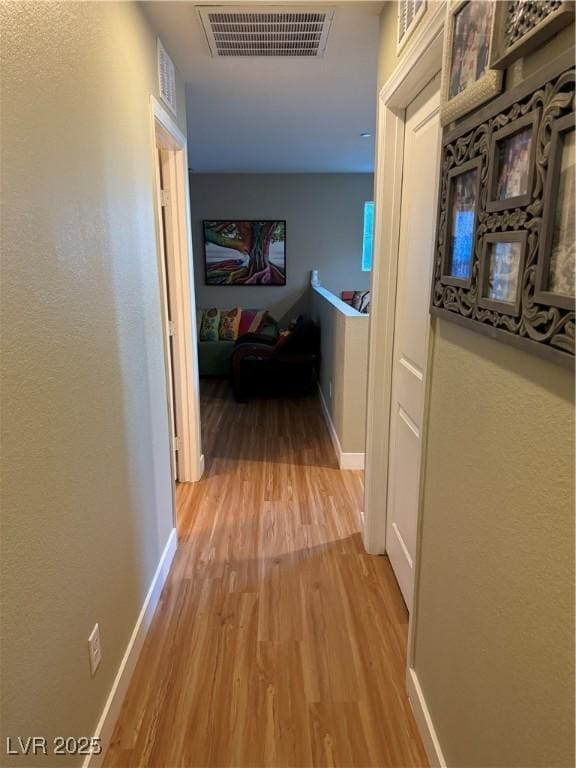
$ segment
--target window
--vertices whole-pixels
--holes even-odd
[[[362,271],[371,271],[372,267],[373,253],[373,239],[374,217],[374,202],[370,201],[364,203],[364,219],[363,238],[362,261]]]

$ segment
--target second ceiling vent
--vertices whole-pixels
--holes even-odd
[[[224,9],[220,6],[203,6],[198,9],[210,49],[212,57],[322,57],[325,51],[329,32],[334,15],[334,9],[286,9],[259,7]]]

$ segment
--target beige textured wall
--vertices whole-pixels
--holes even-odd
[[[432,322],[429,410],[422,509],[421,554],[415,613],[415,669],[449,766],[488,768],[574,765],[574,375],[561,367],[440,319]],[[574,42],[573,26],[508,73],[509,82],[516,83]],[[396,28],[385,21],[395,17],[395,10],[383,9],[380,70],[381,84],[392,72],[397,60],[391,53]]]
[[[380,16],[380,27],[379,50],[378,64],[377,85],[379,91],[388,77],[393,71],[397,62],[396,47],[397,3],[390,0],[385,3]]]
[[[369,327],[369,317],[363,315],[347,316],[317,291],[311,290],[310,295],[312,315],[320,327],[322,336],[322,356],[320,368],[319,382],[322,393],[344,453],[365,453],[365,439]]]
[[[91,735],[97,722],[173,524],[163,347],[153,214],[152,145],[148,97],[157,91],[155,36],[134,3],[4,3],[1,4],[2,150],[2,485],[1,750],[4,754],[4,736]],[[94,679],[90,674],[86,641],[95,622],[100,623],[104,659]],[[184,128],[184,88],[179,84],[179,124]],[[34,759],[19,757],[13,765],[35,765]],[[62,766],[64,758],[47,761]]]
[[[574,766],[574,588],[574,378],[567,370],[447,322],[435,323],[423,504],[414,665],[449,766],[518,766]]]

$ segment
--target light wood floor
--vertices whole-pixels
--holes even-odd
[[[258,401],[236,406],[225,382],[203,382],[202,409],[206,473],[201,483],[177,487],[180,546],[128,692],[105,763],[108,768],[246,767],[367,766],[427,766],[426,758],[404,689],[407,614],[387,558],[365,555],[359,531],[363,473],[338,470],[317,398]]]

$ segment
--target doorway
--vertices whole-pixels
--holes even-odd
[[[440,74],[437,74],[406,108],[404,139],[404,160],[400,222],[392,371],[392,392],[390,414],[390,441],[388,467],[388,492],[386,522],[386,550],[408,609],[412,610],[420,480],[420,470],[430,319],[428,306],[434,250],[437,200],[437,171],[440,147]]]
[[[151,97],[154,152],[157,245],[163,318],[167,400],[170,425],[172,468],[174,482],[195,482],[202,476],[204,460],[201,448],[199,390],[194,301],[186,139],[173,120],[155,98]]]
[[[366,462],[363,541],[369,554],[392,554],[397,575],[411,616],[418,557],[418,527],[422,444],[425,437],[425,398],[428,357],[430,269],[434,239],[440,150],[440,134],[437,91],[442,60],[445,7],[439,3],[428,14],[409,50],[379,93],[375,204],[374,265],[373,272],[367,415]],[[415,151],[426,166],[427,184],[421,172],[418,182],[413,178],[416,165],[409,156]],[[410,521],[399,519],[409,508],[412,512]],[[410,211],[409,205],[416,200],[421,211]],[[418,343],[410,341],[411,333],[416,333]],[[409,254],[413,246],[421,252]]]

